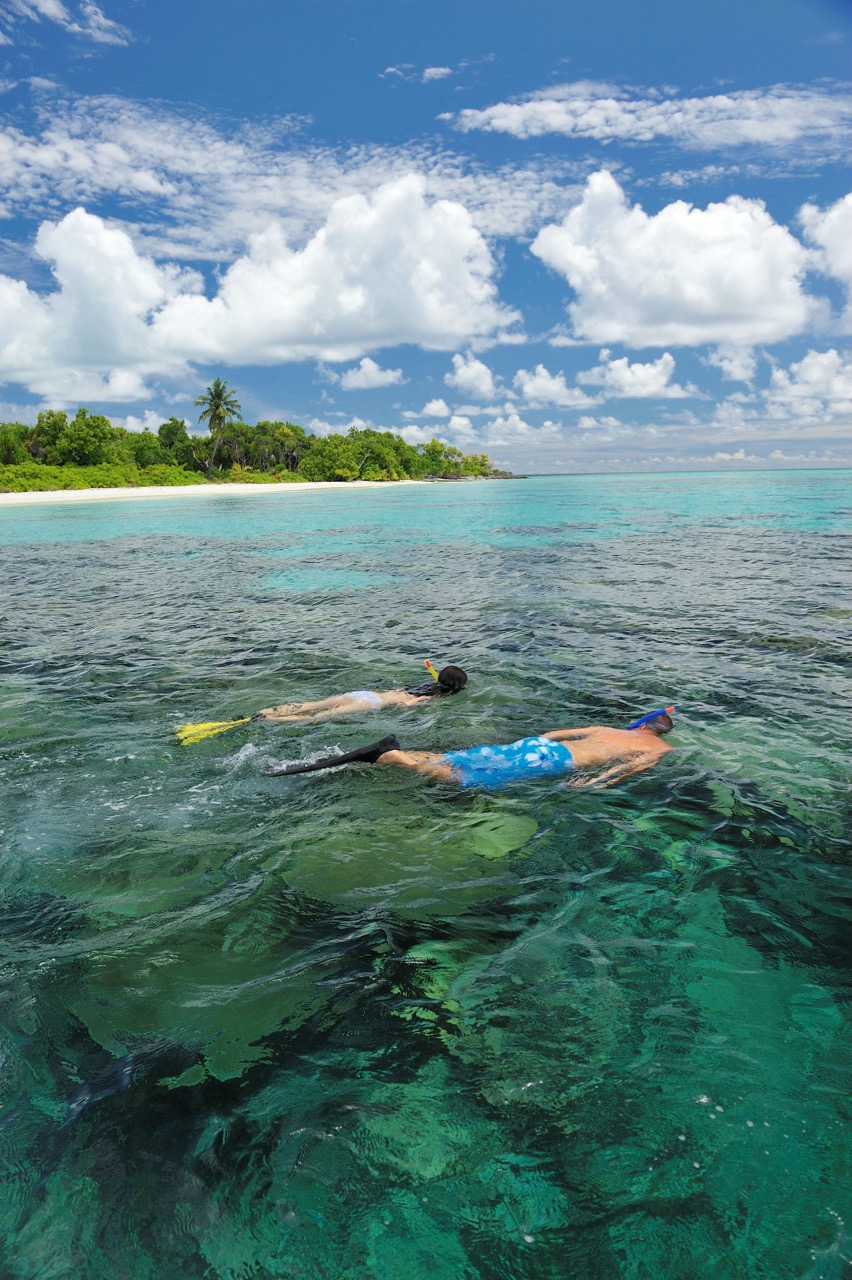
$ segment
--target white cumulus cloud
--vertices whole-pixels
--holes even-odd
[[[335,361],[360,358],[367,350],[408,342],[439,351],[499,331],[516,320],[517,314],[499,303],[494,278],[495,267],[488,246],[461,204],[426,199],[421,179],[409,176],[381,187],[372,197],[352,196],[336,201],[324,226],[299,250],[291,249],[280,228],[274,225],[256,237],[225,274],[214,298],[204,296],[198,276],[140,254],[128,233],[79,208],[57,223],[44,223],[36,238],[36,253],[52,265],[57,288],[43,297],[9,276],[0,276],[0,377],[46,395],[133,399],[144,393],[144,376],[175,373],[194,360],[263,365],[306,358]],[[376,372],[369,364],[359,371],[365,379]]]
[[[528,423],[515,409],[492,419],[481,434],[481,443],[488,448],[506,446],[515,443],[528,443],[532,440],[539,441],[559,431],[558,424],[551,424],[537,428]]]
[[[75,398],[133,400],[145,395],[145,374],[178,372],[185,362],[179,352],[158,347],[151,334],[153,314],[179,295],[186,296],[200,284],[194,274],[159,265],[137,253],[127,232],[110,226],[79,208],[57,223],[43,223],[36,240],[36,253],[51,264],[58,288],[46,296],[37,295],[22,282],[0,275],[0,378],[22,384],[32,391],[64,400]]]
[[[568,408],[583,408],[597,403],[597,399],[578,388],[568,386],[564,373],[551,374],[543,364],[538,364],[534,371],[519,370],[512,382],[529,406],[535,408],[550,405]]]
[[[128,414],[123,420],[113,417],[111,420],[113,425],[124,426],[126,430],[138,433],[146,430],[156,434],[159,427],[170,415],[157,413],[153,410],[146,410],[142,416]]]
[[[450,417],[452,412],[449,407],[442,398],[437,398],[429,401],[424,407],[420,416],[429,418]]]
[[[754,377],[756,371],[757,363],[754,351],[748,347],[739,347],[729,344],[721,344],[705,358],[709,365],[717,367],[722,371],[723,377],[729,380],[750,383]]]
[[[402,415],[405,419],[412,420],[423,418],[450,418],[452,411],[443,398],[434,398],[426,403],[421,411],[405,410]]]
[[[791,364],[789,370],[775,368],[772,372],[770,385],[766,394],[766,403],[773,415],[794,418],[799,421],[842,419],[847,432],[852,421],[852,353],[842,353],[833,348],[825,352],[810,351],[799,361]]]
[[[593,430],[612,431],[621,428],[623,424],[617,418],[610,416],[602,416],[582,415],[578,421],[578,427],[582,430]]]
[[[476,399],[486,400],[491,399],[497,394],[492,371],[481,361],[471,355],[465,356],[456,353],[452,359],[453,371],[445,375],[444,381],[448,385]]]
[[[630,363],[627,357],[615,359],[607,348],[600,351],[599,366],[576,374],[576,381],[581,384],[601,387],[608,397],[625,398],[682,398],[700,395],[697,389],[691,386],[683,387],[671,381],[675,368],[675,360],[669,352],[665,352],[658,360],[646,363]]]
[[[343,373],[340,378],[340,384],[345,390],[362,389],[369,389],[402,384],[405,380],[401,369],[383,369],[371,357],[363,357],[358,366]]]
[[[648,215],[639,204],[630,206],[620,185],[608,171],[601,171],[589,177],[582,200],[559,224],[543,227],[532,244],[532,252],[569,282],[577,298],[567,306],[576,339],[605,343],[620,342],[633,347],[726,343],[745,346],[782,340],[806,329],[816,306],[801,287],[810,260],[808,252],[787,229],[775,223],[760,201],[734,196],[701,210],[681,200],[667,205],[656,215]]]
[[[464,448],[469,447],[470,443],[478,438],[470,418],[464,415],[452,414],[445,429],[442,429],[442,438],[446,438],[448,443],[454,444],[458,447]]]
[[[845,196],[824,211],[811,204],[805,205],[800,212],[800,219],[808,239],[820,248],[820,265],[825,274],[839,279],[845,287],[848,299],[845,320],[847,326],[852,326],[852,193]]]
[[[487,245],[463,205],[446,200],[428,201],[421,177],[409,175],[380,187],[370,198],[358,194],[339,199],[332,207],[325,224],[301,250],[292,250],[280,228],[274,225],[251,239],[248,253],[228,268],[215,299],[188,295],[174,300],[155,319],[157,341],[182,348],[190,359],[210,360],[227,356],[234,363],[268,363],[313,357],[334,361],[358,358],[365,350],[406,342],[437,350],[457,345],[460,340],[496,333],[519,319],[516,313],[498,302],[494,281],[495,265]]]

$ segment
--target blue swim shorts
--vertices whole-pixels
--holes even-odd
[[[466,750],[446,752],[441,759],[450,765],[462,787],[498,788],[521,779],[559,776],[570,772],[575,764],[570,751],[563,743],[541,736],[527,737],[506,745],[483,745]]]
[[[365,703],[374,709],[379,709],[382,705],[382,701],[380,695],[373,691],[360,690],[348,692],[345,696],[360,703]]]

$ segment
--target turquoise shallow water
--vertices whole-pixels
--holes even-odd
[[[849,1276],[850,884],[850,473],[802,472],[724,476],[590,477],[0,509],[0,781],[3,790],[0,933],[0,1273],[16,1280],[482,1277],[840,1280]],[[556,781],[479,795],[364,766],[289,779],[262,777],[265,763],[313,756],[397,731],[404,745],[443,749],[586,722],[619,724],[670,699],[680,703],[673,752],[655,769],[606,792],[569,792]],[[472,676],[465,695],[416,710],[308,727],[252,726],[183,750],[173,742],[176,723],[237,715],[274,702],[420,679],[423,659],[461,662]]]

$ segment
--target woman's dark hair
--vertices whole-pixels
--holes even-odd
[[[646,722],[642,727],[660,735],[668,732],[672,730],[674,726],[673,721],[667,713],[663,713]]]
[[[467,683],[467,675],[460,667],[453,665],[448,665],[440,671],[437,682],[434,677],[416,686],[406,686],[405,691],[419,697],[431,697],[459,693]]]
[[[465,687],[468,677],[464,670],[457,666],[453,665],[447,665],[438,673],[438,683],[454,694],[460,691]]]

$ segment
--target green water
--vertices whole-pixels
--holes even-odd
[[[848,1141],[850,1053],[850,473],[806,472],[724,476],[552,477],[525,481],[0,508],[0,828],[0,1274],[13,1280],[191,1280],[491,1278],[848,1280],[852,1189]],[[395,730],[405,746],[457,748],[566,725],[624,722],[669,700],[680,703],[672,755],[611,791],[572,792],[552,781],[481,795],[366,766],[288,779],[262,777],[264,764],[345,749]],[[412,710],[305,727],[254,725],[185,749],[174,745],[175,724],[238,715],[275,702],[420,680],[423,660],[461,662],[472,678],[464,695]]]

